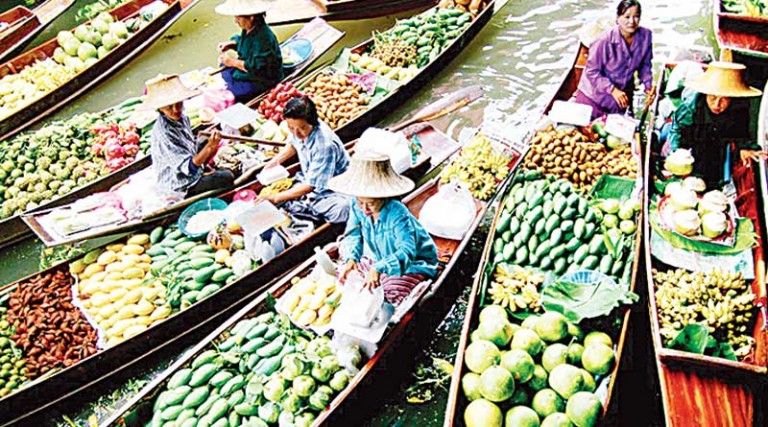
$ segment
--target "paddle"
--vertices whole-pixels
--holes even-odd
[[[462,107],[469,104],[483,96],[483,88],[477,84],[460,90],[444,98],[430,104],[421,109],[410,118],[389,127],[388,130],[393,131],[397,131],[416,123],[437,119]]]
[[[227,139],[236,140],[240,141],[271,146],[278,147],[282,147],[286,144],[282,142],[277,142],[260,139],[252,137],[230,134],[226,134],[222,133],[221,136],[222,139]],[[208,131],[202,131],[198,135],[209,137],[211,136],[212,132]]]

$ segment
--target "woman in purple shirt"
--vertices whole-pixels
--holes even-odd
[[[629,107],[633,89],[635,72],[639,72],[639,78],[645,89],[648,103],[652,102],[655,91],[653,87],[652,72],[652,31],[639,25],[641,14],[641,4],[636,0],[621,0],[617,8],[617,26],[608,31],[595,40],[590,47],[588,60],[574,96],[575,102],[591,106],[593,110],[592,119],[614,113],[623,113]]]

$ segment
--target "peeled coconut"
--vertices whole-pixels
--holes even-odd
[[[667,157],[664,164],[666,169],[673,174],[679,176],[688,176],[693,170],[694,158],[689,150],[685,149],[677,149]]]
[[[690,209],[677,212],[674,214],[673,219],[675,230],[679,233],[686,236],[692,236],[698,233],[701,224],[701,220],[698,213],[694,210]]]
[[[468,368],[472,371],[479,374],[483,372],[489,367],[498,363],[500,359],[500,353],[496,345],[488,341],[479,339],[471,343],[467,348],[465,352],[465,362]]]
[[[664,192],[665,196],[671,196],[674,192],[678,191],[683,188],[682,183],[678,181],[674,181],[666,185],[665,188]]]
[[[725,212],[728,207],[728,199],[722,191],[714,190],[704,194],[699,204],[699,212],[703,214],[709,212]]]
[[[465,410],[464,415],[464,421],[467,427],[502,427],[504,422],[504,417],[502,412],[498,406],[488,400],[482,399],[477,399],[470,403]]]
[[[681,189],[671,194],[669,201],[671,207],[676,211],[682,211],[690,209],[695,209],[698,203],[698,197],[694,191],[684,188]]]
[[[702,232],[705,237],[713,239],[722,235],[727,230],[727,219],[724,213],[720,212],[709,212],[702,216],[701,221]]]
[[[578,427],[592,427],[596,426],[602,409],[602,405],[600,401],[594,394],[587,392],[577,392],[568,401],[566,407],[566,413],[571,422]]]
[[[702,178],[696,177],[686,177],[683,182],[683,187],[691,190],[697,192],[702,192],[706,190],[706,184]]]
[[[559,341],[566,337],[568,333],[568,320],[560,313],[552,311],[543,314],[536,323],[533,330],[538,334],[541,339],[547,342],[554,342]]]

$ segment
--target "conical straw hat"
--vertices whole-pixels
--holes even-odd
[[[743,64],[717,61],[709,64],[707,70],[697,79],[685,82],[686,87],[704,94],[725,97],[748,97],[759,96],[762,92],[758,89],[748,86],[743,79],[743,74],[746,68]]]
[[[268,10],[268,7],[263,0],[227,0],[215,8],[215,12],[227,16],[246,16],[262,14]]]
[[[178,75],[158,75],[158,76],[146,82],[147,95],[144,101],[139,107],[140,110],[154,110],[180,102],[201,94],[196,90],[192,90],[183,85]]]
[[[352,156],[350,165],[347,171],[329,180],[328,187],[335,192],[357,197],[376,198],[385,198],[396,197],[410,192],[415,186],[413,181],[396,173],[393,169],[388,156],[377,153],[365,152],[357,152]]]

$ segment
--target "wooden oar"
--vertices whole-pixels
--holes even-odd
[[[423,122],[436,119],[469,104],[483,96],[483,88],[477,84],[460,90],[452,94],[447,97],[428,105],[417,112],[412,117],[387,128],[391,131],[397,131],[416,123]]]
[[[283,147],[286,143],[280,142],[270,141],[252,137],[243,136],[239,135],[227,134],[222,133],[221,136],[222,139],[228,139],[251,143],[271,146],[278,147]],[[212,132],[208,131],[204,131],[199,133],[199,135],[209,137],[211,136]]]

